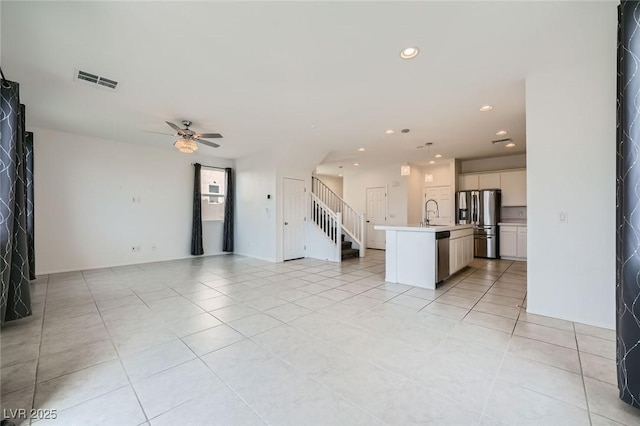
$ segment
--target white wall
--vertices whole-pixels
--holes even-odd
[[[453,185],[454,181],[454,173],[452,164],[454,160],[449,161],[442,161],[435,164],[424,167],[423,174],[423,183],[424,181],[424,175],[430,175],[433,179],[429,182],[425,182],[424,186],[430,187],[443,186],[448,186]]]
[[[421,167],[411,165],[410,175],[402,178],[407,180],[407,189],[408,193],[407,206],[407,224],[413,224],[411,225],[419,224],[423,219],[423,209],[424,187],[425,186],[424,177],[425,173]]]
[[[465,160],[461,161],[461,173],[471,173],[488,171],[512,169],[525,168],[527,160],[526,158],[526,154],[518,154],[520,155],[515,155],[481,159],[473,160]]]
[[[616,90],[616,4],[604,5],[600,25],[591,27],[583,42],[589,43],[590,57],[549,70],[530,75],[526,82],[527,140],[528,278],[528,312],[609,328],[615,328],[615,278]],[[558,212],[568,213],[568,223],[559,223]]]
[[[340,262],[341,260],[335,245],[327,236],[324,232],[319,229],[312,221],[307,221],[305,224],[305,229],[306,257],[311,258],[335,262]]]
[[[223,167],[233,166],[232,161],[194,155],[186,155],[174,151],[81,136],[38,128],[34,128],[35,151],[34,164],[36,265],[38,274],[113,266],[190,257],[193,181],[193,162]],[[221,254],[222,222],[204,222],[203,229],[205,254]],[[131,253],[131,246],[140,246],[141,252]],[[134,197],[139,198],[139,202],[133,202]]]
[[[274,151],[259,153],[236,161],[237,193],[235,234],[236,232],[236,253],[280,263],[283,259],[283,178],[290,178],[304,180],[309,193],[311,186],[311,175],[315,167],[326,155],[326,151],[316,147],[308,147],[303,144],[293,144],[286,149],[278,152]],[[307,217],[309,217],[309,203],[307,203]],[[268,193],[272,198],[267,199]]]
[[[317,174],[314,176],[319,179],[330,189],[339,196],[343,198],[343,178],[338,176],[334,176]]]
[[[352,169],[344,172],[343,183],[344,181],[344,200],[360,213],[366,213],[366,189],[373,187],[387,187],[387,202],[388,206],[387,213],[387,224],[392,225],[406,225],[408,220],[407,208],[408,204],[408,185],[406,177],[400,176],[400,170],[401,164],[395,164],[395,165],[383,166],[370,169]]]
[[[307,194],[311,191],[311,177],[315,168],[328,153],[325,149],[315,145],[309,146],[303,143],[292,143],[284,150],[276,154],[276,180],[277,200],[276,209],[277,213],[276,228],[276,261],[279,262],[283,261],[283,255],[284,215],[283,217],[284,203],[283,197],[284,189],[284,178],[304,180]],[[306,211],[306,217],[310,218],[310,200],[307,196]]]
[[[236,194],[235,227],[235,252],[239,254],[276,262],[276,182],[275,163],[273,157],[268,154],[262,154],[241,159],[236,161]]]

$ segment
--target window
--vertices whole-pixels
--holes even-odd
[[[205,169],[204,166],[201,170],[202,217],[202,221],[220,221],[224,220],[224,211],[226,184],[226,174],[224,170],[212,169]]]

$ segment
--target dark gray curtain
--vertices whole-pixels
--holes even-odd
[[[34,137],[33,132],[26,132],[24,147],[25,162],[26,195],[27,223],[26,221],[28,243],[29,263],[29,276],[30,280],[34,280],[36,278],[35,269],[35,238],[34,185],[34,156],[33,152],[34,142]]]
[[[618,9],[618,74],[617,97],[617,217],[616,269],[617,347],[617,363],[619,398],[630,404],[640,408],[640,221],[640,164],[638,163],[640,151],[640,115],[636,104],[640,89],[640,77],[638,73],[640,50],[640,3],[636,1],[623,1]]]
[[[25,174],[26,166],[25,151],[24,109],[21,109],[19,97],[19,84],[3,80],[0,84],[0,276],[1,282],[0,305],[0,323],[25,317],[32,314],[29,281],[29,244],[27,228],[27,186]]]
[[[223,252],[234,252],[234,202],[235,198],[234,189],[234,182],[233,169],[229,168],[225,168],[226,176],[225,208],[224,215],[223,246]]]
[[[195,162],[194,167],[194,182],[193,205],[192,237],[191,242],[191,255],[201,255],[204,253],[203,248],[202,231],[201,194],[201,164]]]

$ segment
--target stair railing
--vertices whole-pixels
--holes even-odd
[[[341,229],[342,227],[342,213],[333,211],[314,194],[310,193],[311,203],[311,221],[324,233],[326,237],[330,239],[336,250],[336,259],[341,259],[342,241]]]
[[[360,246],[360,257],[364,257],[365,253],[366,229],[366,217],[364,213],[359,213],[355,210],[325,184],[319,179],[314,176],[312,178],[312,193],[325,205],[332,211],[338,213],[342,213],[342,229]]]

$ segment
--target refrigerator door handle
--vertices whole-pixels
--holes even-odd
[[[472,219],[473,223],[477,223],[478,215],[478,201],[476,192],[471,194],[472,200]]]

